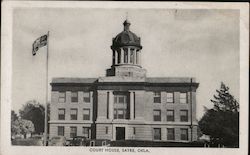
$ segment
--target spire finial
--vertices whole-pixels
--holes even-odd
[[[123,24],[124,26],[124,31],[129,31],[129,27],[131,23],[129,22],[128,17],[128,12],[126,12],[126,19]]]

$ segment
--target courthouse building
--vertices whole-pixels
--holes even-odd
[[[197,141],[196,98],[196,90],[199,84],[192,77],[146,77],[146,71],[141,64],[142,47],[140,38],[129,30],[130,22],[126,19],[123,24],[125,29],[113,39],[111,47],[112,53],[112,63],[111,68],[107,69],[105,77],[95,78],[53,78],[51,83],[52,89],[51,95],[50,128],[50,137],[61,135],[69,139],[75,136],[84,136],[90,139],[131,140],[175,141]]]

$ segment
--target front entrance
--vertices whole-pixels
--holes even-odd
[[[116,140],[125,140],[125,127],[116,127]]]

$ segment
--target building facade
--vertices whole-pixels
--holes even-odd
[[[111,47],[112,53],[112,63],[111,68],[107,69],[105,77],[95,78],[53,78],[51,83],[52,89],[51,95],[50,126],[50,137],[61,135],[69,139],[75,136],[84,136],[90,139],[131,140],[175,141],[197,141],[196,98],[196,90],[199,85],[194,78],[182,77],[175,78],[169,77],[146,77],[146,71],[141,65],[141,60],[142,48],[140,38],[128,29],[131,23],[127,20],[124,21],[124,30],[113,39]]]

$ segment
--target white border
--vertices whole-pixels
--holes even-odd
[[[249,104],[248,98],[249,88],[248,90],[249,78],[249,35],[249,3],[196,3],[158,2],[82,2],[72,1],[74,2],[65,1],[61,2],[57,1],[52,2],[52,1],[45,2],[38,1],[34,2],[28,1],[4,1],[2,4],[2,21],[1,37],[2,41],[1,48],[2,53],[1,54],[2,58],[1,65],[1,148],[0,153],[4,155],[11,154],[25,154],[29,155],[36,154],[45,154],[49,155],[60,154],[62,155],[67,154],[72,154],[76,155],[85,153],[89,154],[89,148],[73,147],[56,147],[12,146],[10,144],[10,125],[11,100],[12,54],[12,21],[13,9],[17,7],[30,8],[40,7],[57,8],[107,8],[126,8],[130,9],[134,8],[147,9],[201,9],[240,9],[240,85],[240,149],[196,148],[149,148],[150,152],[145,154],[167,153],[168,155],[177,154],[217,154],[224,155],[247,154],[248,148],[248,102]],[[91,154],[116,154],[118,153],[102,152],[91,152]],[[145,153],[136,153],[140,155]],[[129,154],[119,152],[122,154]]]

